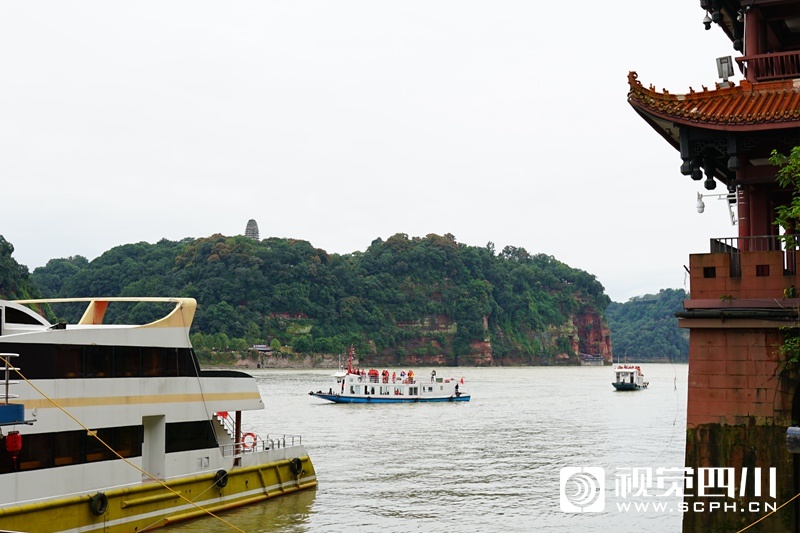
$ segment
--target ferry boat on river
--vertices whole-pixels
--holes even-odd
[[[330,387],[326,393],[321,390],[308,392],[311,396],[336,403],[407,403],[430,402],[462,402],[469,401],[471,397],[464,388],[464,379],[446,378],[437,377],[435,369],[431,372],[430,381],[416,378],[413,370],[391,373],[387,370],[370,369],[369,372],[352,368],[353,352],[351,348],[347,369],[334,373],[335,386]]]
[[[0,393],[0,487],[0,531],[92,532],[124,532],[143,531],[261,501],[276,496],[317,486],[316,473],[299,435],[258,435],[247,427],[243,412],[265,409],[254,378],[243,372],[224,370],[201,370],[188,338],[197,303],[191,298],[77,298],[67,299],[0,301],[0,349],[5,377]],[[109,305],[157,305],[166,312],[162,319],[142,325],[118,325],[102,323]],[[86,305],[82,318],[75,324],[51,323],[30,308],[61,303]]]
[[[625,391],[646,389],[650,383],[645,381],[640,365],[617,364],[614,369],[615,375],[615,381],[611,383],[617,391]]]

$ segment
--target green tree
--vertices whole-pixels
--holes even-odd
[[[27,267],[18,263],[12,256],[15,247],[0,234],[0,296],[5,298],[14,299],[20,299],[39,298],[43,296],[41,290],[33,283],[29,279],[29,272]]]
[[[771,154],[770,162],[774,165],[779,167],[776,177],[778,184],[791,192],[791,200],[788,204],[778,205],[775,210],[775,223],[784,229],[788,239],[793,239],[798,229],[798,221],[800,221],[800,146],[793,147],[788,156],[781,154],[774,149]],[[796,242],[792,241],[792,245],[797,246]]]
[[[309,335],[300,335],[292,338],[291,343],[292,348],[294,352],[301,353],[310,353],[313,348],[313,338]]]

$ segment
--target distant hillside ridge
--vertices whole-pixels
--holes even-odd
[[[605,316],[613,335],[615,356],[621,360],[644,362],[649,361],[687,362],[689,350],[689,330],[678,328],[675,312],[683,310],[683,301],[689,297],[683,289],[661,289],[658,294],[650,294],[634,298],[625,303],[612,302],[606,309]]]

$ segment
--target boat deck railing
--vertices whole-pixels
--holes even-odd
[[[13,394],[9,392],[9,388],[11,385],[15,385],[19,383],[18,381],[10,379],[10,372],[20,370],[12,366],[10,364],[4,364],[4,366],[0,367],[0,371],[4,372],[4,377],[3,381],[4,385],[4,392],[0,393],[0,397],[4,398],[4,405],[9,405],[9,399],[15,399],[19,397],[17,394]],[[19,354],[15,353],[0,353],[0,357],[3,357],[7,362],[11,358],[19,357]]]
[[[221,446],[222,453],[223,457],[236,456],[249,453],[261,452],[297,446],[302,444],[302,437],[299,435],[286,434],[280,435],[268,435],[264,438],[256,436],[255,440],[251,442],[240,442]]]
[[[395,374],[394,378],[390,377],[388,370],[382,370],[386,373],[360,374],[357,372],[348,373],[347,375],[356,378],[359,383],[368,384],[416,384],[418,380],[412,373],[410,376],[405,374]]]

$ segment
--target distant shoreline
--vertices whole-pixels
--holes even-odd
[[[200,361],[201,367],[207,369],[228,369],[247,370],[270,369],[339,369],[339,359],[327,356],[311,355],[301,356],[293,355],[288,357],[262,357],[260,362],[254,359],[245,357],[231,363],[206,362]],[[617,361],[604,364],[603,367],[610,368],[618,364],[635,364],[639,365],[656,364],[687,364],[689,361],[672,361],[666,358],[643,360],[630,360],[624,363]],[[492,365],[491,368],[515,368],[536,366],[541,367],[555,366],[562,367],[580,367],[584,365],[531,365],[527,364],[513,365]],[[422,364],[411,365],[393,364],[391,365],[377,365],[383,367],[391,367],[400,368],[407,366],[414,368],[436,368],[443,365]],[[462,368],[483,368],[483,366],[458,365]],[[358,360],[353,366],[359,367]]]

